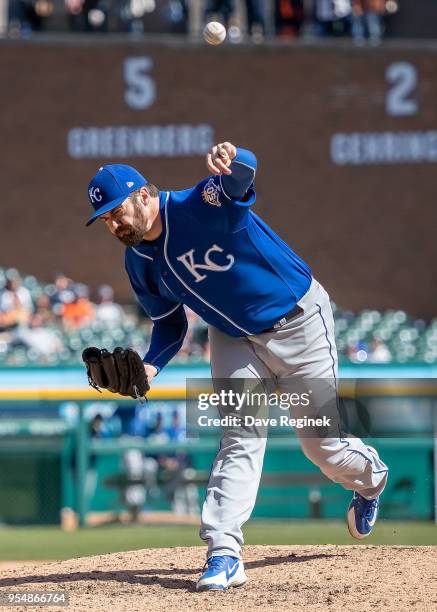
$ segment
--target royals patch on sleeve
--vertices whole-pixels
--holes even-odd
[[[219,207],[222,205],[219,198],[220,194],[221,188],[215,183],[212,177],[206,184],[202,192],[202,197],[204,202],[211,205]]]

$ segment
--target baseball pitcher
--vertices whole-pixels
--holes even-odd
[[[150,347],[143,360],[133,351],[117,349],[113,353],[93,348],[83,352],[91,384],[136,397],[144,395],[155,377],[181,347],[188,327],[183,305],[188,306],[208,323],[213,379],[242,379],[254,382],[272,379],[278,392],[290,392],[295,379],[328,380],[337,385],[337,360],[333,318],[328,295],[306,264],[251,208],[256,199],[254,182],[258,161],[253,153],[225,142],[213,147],[207,155],[206,164],[211,175],[192,188],[181,191],[160,191],[131,166],[114,164],[101,167],[89,184],[88,195],[94,211],[87,225],[98,219],[126,246],[125,267],[136,296],[153,323]],[[211,471],[201,518],[200,537],[208,543],[207,561],[197,584],[197,590],[223,590],[246,583],[241,551],[243,541],[242,526],[249,518],[254,506],[260,479],[266,443],[265,436],[240,436],[226,429]],[[388,469],[374,448],[353,437],[344,438],[339,428],[338,435],[307,436],[296,430],[303,452],[328,478],[354,493],[346,515],[352,537],[363,539],[371,533],[378,514],[380,496],[386,484]]]

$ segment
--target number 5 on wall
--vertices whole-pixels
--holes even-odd
[[[131,108],[137,110],[143,110],[149,108],[154,102],[156,98],[156,85],[154,79],[148,74],[151,70],[153,66],[153,62],[151,58],[147,56],[135,57],[126,58],[124,62],[123,72],[126,85],[124,97],[126,104]]]

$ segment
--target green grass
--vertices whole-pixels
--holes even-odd
[[[55,527],[0,528],[0,560],[60,560],[75,557],[146,548],[177,546],[196,546],[201,544],[198,534],[198,528],[191,526],[111,526],[80,529],[74,532],[64,532]],[[339,521],[252,521],[244,528],[246,544],[355,544],[360,543],[351,538],[344,523]],[[392,522],[380,520],[372,537],[362,543],[367,544],[437,545],[437,526],[428,522]]]

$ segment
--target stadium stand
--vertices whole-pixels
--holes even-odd
[[[104,285],[98,289],[96,304],[90,300],[88,287],[59,274],[51,284],[40,283],[34,276],[23,276],[14,268],[0,269],[0,365],[9,365],[57,364],[75,365],[81,362],[81,353],[85,346],[94,345],[112,348],[118,345],[133,347],[141,353],[146,351],[151,331],[151,323],[135,304],[122,306],[114,302],[112,288]],[[420,319],[414,320],[401,310],[390,310],[383,312],[368,309],[356,314],[333,305],[336,326],[337,344],[341,361],[360,363],[435,363],[437,359],[437,318],[428,323]],[[209,360],[207,326],[195,313],[188,311],[190,328],[183,346],[173,362],[204,362]]]

